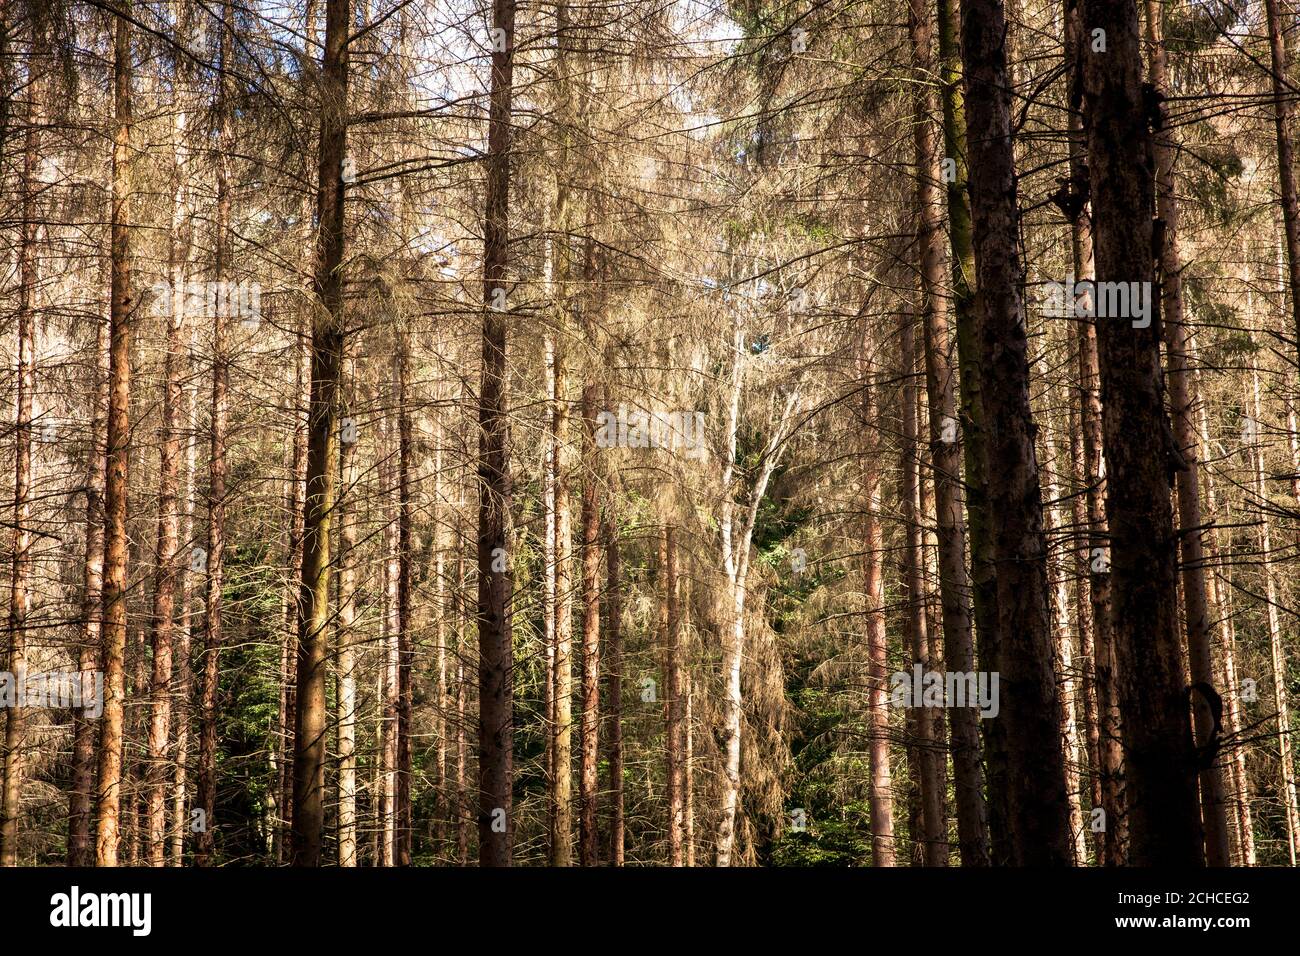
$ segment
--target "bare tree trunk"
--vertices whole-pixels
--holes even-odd
[[[584,385],[582,401],[583,431],[582,504],[582,538],[581,599],[583,607],[582,675],[583,693],[581,722],[580,805],[580,857],[582,866],[599,866],[598,767],[600,747],[600,669],[601,665],[600,628],[600,531],[601,507],[597,483],[595,432],[597,408],[597,385]]]
[[[609,776],[610,825],[610,865],[617,867],[624,865],[624,811],[622,717],[622,701],[621,584],[619,534],[616,521],[612,515],[605,518],[607,579],[606,600],[606,662],[608,711],[606,715]]]
[[[684,839],[684,695],[681,646],[681,628],[678,586],[678,563],[675,528],[665,526],[663,530],[664,556],[662,587],[666,601],[667,623],[665,638],[667,717],[666,730],[666,765],[669,858],[670,866],[681,867],[685,862]]]
[[[1210,688],[1214,683],[1199,485],[1200,457],[1193,410],[1201,401],[1188,370],[1188,330],[1183,318],[1182,267],[1178,233],[1179,215],[1174,168],[1176,146],[1165,106],[1161,101],[1154,138],[1158,218],[1164,222],[1164,242],[1158,253],[1170,403],[1174,439],[1186,465],[1176,476],[1184,617],[1186,624],[1188,661],[1193,687]],[[1218,760],[1210,760],[1199,774],[1201,810],[1207,865],[1219,867],[1231,865],[1224,782]],[[1161,97],[1169,94],[1167,59],[1163,35],[1163,6],[1154,0],[1145,0],[1145,27],[1149,54],[1150,84]],[[1207,749],[1218,728],[1207,692],[1194,692],[1192,698],[1196,747]]]
[[[1114,316],[1097,320],[1106,462],[1113,623],[1131,835],[1131,862],[1137,865],[1203,865],[1204,859],[1194,756],[1177,613],[1177,541],[1170,504],[1172,470],[1183,467],[1163,406],[1159,318],[1148,312],[1146,325]],[[1082,16],[1089,29],[1105,31],[1106,53],[1084,51],[1085,116],[1095,229],[1097,282],[1135,282],[1149,290],[1153,274],[1154,156],[1143,91],[1136,0],[1082,0]]]
[[[1223,562],[1216,526],[1225,521],[1217,500],[1213,470],[1205,471],[1206,502],[1209,514],[1206,535],[1206,562],[1209,567],[1226,569],[1209,576],[1211,606],[1216,610],[1221,651],[1222,682],[1227,735],[1233,741],[1228,760],[1236,836],[1237,865],[1252,866],[1257,864],[1245,747],[1241,740],[1243,725],[1241,686],[1237,677],[1235,641],[1230,582],[1224,579],[1230,565]],[[1202,447],[1210,448],[1208,421],[1205,403],[1195,406],[1198,417],[1199,440]],[[1191,366],[1199,367],[1194,340],[1188,345],[1193,350]]]
[[[573,818],[572,793],[572,697],[573,571],[572,518],[567,482],[569,476],[568,425],[570,415],[566,397],[566,360],[561,347],[557,341],[554,369],[555,393],[551,402],[555,508],[555,680],[553,692],[554,724],[553,806],[552,811],[551,866],[571,866]]]
[[[148,743],[146,856],[148,865],[158,867],[164,866],[167,846],[167,800],[169,785],[169,764],[168,745],[172,714],[172,649],[174,633],[180,523],[178,492],[180,473],[181,437],[178,421],[182,399],[182,379],[185,373],[186,348],[182,336],[183,315],[175,308],[175,296],[168,304],[167,352],[164,358],[164,390],[161,426],[159,488],[152,629],[153,660],[152,695]]]
[[[31,521],[33,398],[37,339],[35,301],[37,279],[36,246],[37,237],[36,168],[39,147],[36,123],[36,102],[44,85],[35,74],[39,70],[35,48],[40,41],[33,37],[33,52],[28,58],[28,89],[23,155],[17,351],[13,554],[8,621],[8,670],[21,685],[26,671],[27,619],[31,607],[30,578],[32,563]],[[4,739],[3,786],[0,790],[0,866],[17,866],[21,790],[26,748],[26,708],[23,700],[16,700],[7,710]]]
[[[510,492],[506,435],[506,367],[507,323],[505,314],[493,310],[493,303],[504,302],[507,291],[508,224],[515,0],[494,0],[492,24],[502,42],[494,44],[490,85],[483,296],[484,304],[479,422],[480,426],[478,560],[479,696],[479,849],[481,866],[510,866],[513,842],[511,800],[513,729],[513,664],[510,607],[512,579],[505,549]]]
[[[131,43],[131,0],[121,0],[115,27],[114,52],[114,103],[115,119],[111,227],[110,381],[106,439],[107,451],[102,638],[103,642],[104,700],[98,765],[96,847],[96,866],[117,866],[120,837],[119,819],[122,795],[125,677],[124,660],[127,638],[128,544],[126,527],[130,430],[131,336],[136,299],[131,286],[131,147],[133,69]]]
[[[991,523],[987,497],[987,477],[984,471],[985,419],[981,397],[981,372],[976,335],[975,264],[968,186],[965,105],[959,44],[958,4],[952,0],[937,0],[939,47],[944,124],[944,152],[952,164],[946,187],[949,235],[952,254],[952,294],[958,356],[961,430],[971,565],[971,596],[978,657],[984,670],[996,653],[998,628],[997,595]],[[999,720],[981,720],[988,796],[985,806],[989,831],[988,850],[990,863],[1007,864],[1010,860],[1010,826],[1007,816],[1007,746],[1005,732]]]
[[[106,455],[105,432],[109,395],[109,322],[98,317],[94,353],[94,391],[86,481],[86,547],[83,571],[82,632],[78,666],[84,692],[87,678],[97,667],[100,651],[102,624],[102,595],[104,563]],[[83,710],[74,711],[74,730],[72,784],[69,812],[68,867],[92,866],[96,855],[91,833],[93,815],[92,796],[95,786],[96,757],[95,753],[96,727]]]
[[[966,569],[965,524],[960,490],[961,464],[953,369],[946,300],[943,290],[943,235],[937,134],[930,120],[938,105],[933,92],[933,26],[926,0],[908,0],[913,66],[919,76],[913,117],[917,173],[918,232],[929,434],[933,463],[945,668],[962,672],[975,671],[973,636],[967,596],[971,588]],[[980,761],[978,712],[971,708],[955,708],[950,715],[959,852],[963,866],[988,866],[989,858],[983,772]]]
[[[891,867],[895,865],[895,845],[893,815],[893,785],[889,748],[889,682],[883,565],[884,541],[882,520],[882,486],[879,457],[880,445],[880,417],[876,383],[867,380],[863,389],[862,430],[868,446],[863,449],[863,498],[865,502],[864,523],[863,589],[866,602],[865,618],[868,664],[869,787],[873,867]]]
[[[904,543],[900,556],[900,572],[904,639],[910,655],[910,665],[928,673],[932,671],[923,579],[924,554],[919,497],[919,449],[917,439],[917,386],[914,380],[916,366],[915,317],[909,302],[898,317],[900,344],[900,409],[901,425],[899,497],[901,501]],[[921,700],[914,700],[908,712],[915,737],[910,741],[909,756],[918,790],[921,831],[912,833],[913,841],[921,845],[923,864],[927,866],[948,866],[947,827],[943,812],[943,790],[936,722],[936,708],[924,706]]]
[[[1280,195],[1284,224],[1292,314],[1296,334],[1300,337],[1300,195],[1297,191],[1295,176],[1294,139],[1291,129],[1291,118],[1294,111],[1294,90],[1288,77],[1288,51],[1284,38],[1286,33],[1278,0],[1264,0],[1271,59],[1271,78],[1277,146],[1277,160]]]
[[[1283,810],[1290,865],[1294,867],[1300,854],[1300,801],[1298,801],[1293,759],[1288,698],[1289,693],[1285,655],[1278,611],[1278,589],[1274,570],[1270,528],[1270,515],[1266,511],[1259,516],[1261,561],[1265,582],[1266,613],[1270,640],[1270,655],[1276,703],[1279,750],[1279,788]],[[1258,370],[1252,367],[1250,405],[1255,426],[1255,442],[1249,451],[1253,475],[1253,497],[1258,504],[1268,502],[1265,480],[1264,450],[1258,441],[1262,421]]]
[[[325,689],[330,580],[330,536],[335,496],[337,395],[344,342],[343,315],[344,192],[342,174],[346,152],[348,64],[347,39],[351,21],[349,0],[327,0],[322,79],[321,124],[318,177],[317,218],[320,225],[313,286],[311,393],[306,491],[303,532],[303,564],[299,617],[294,741],[293,866],[319,866],[323,841],[326,716]]]
[[[356,507],[354,491],[357,479],[356,442],[340,442],[340,488],[336,519],[339,523],[338,616],[336,638],[338,662],[338,862],[340,867],[358,867],[357,844],[357,768],[356,745],[357,710],[356,661],[354,638],[356,615]],[[354,362],[347,359],[345,377],[355,390]]]
[[[414,653],[411,638],[411,541],[412,509],[411,503],[412,425],[408,406],[409,353],[404,331],[398,331],[401,338],[397,360],[398,395],[398,450],[397,473],[398,516],[397,537],[397,688],[395,821],[396,825],[394,863],[398,866],[410,866],[413,848],[413,814],[411,798],[412,770],[412,749],[411,732]]]
[[[1029,399],[1027,350],[1017,202],[1005,44],[1006,26],[1002,0],[962,0],[962,50],[970,127],[980,133],[969,142],[971,204],[978,293],[976,319],[982,403],[988,440],[984,448],[997,583],[998,635],[981,662],[982,668],[1000,673],[1000,684],[1015,691],[1002,695],[999,720],[1007,734],[1006,812],[1010,833],[1011,862],[1017,865],[1067,865],[1072,857],[1064,762],[1057,720],[1058,702],[1049,629],[1047,568],[1042,528],[1041,494]]]

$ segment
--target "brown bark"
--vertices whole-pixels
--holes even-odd
[[[507,291],[508,225],[515,0],[494,0],[492,24],[505,40],[492,53],[489,112],[483,299],[482,378],[479,394],[480,453],[479,458],[478,590],[479,670],[479,806],[480,864],[484,866],[510,866],[513,840],[511,806],[513,727],[513,666],[510,603],[512,579],[505,556],[507,521],[510,495],[506,430],[506,367],[507,323],[505,314],[494,311],[491,304]]]
[[[1177,541],[1170,504],[1171,473],[1179,463],[1165,412],[1160,357],[1160,320],[1152,314],[1145,328],[1126,318],[1099,318],[1096,323],[1103,412],[1116,677],[1121,712],[1132,863],[1139,865],[1202,865],[1204,860],[1193,748],[1177,610]],[[1152,218],[1155,172],[1152,139],[1143,92],[1136,3],[1132,0],[1083,0],[1082,16],[1089,28],[1105,30],[1106,52],[1084,51],[1085,116],[1094,218],[1096,281],[1150,283],[1153,278]]]
[[[24,136],[19,271],[15,437],[15,472],[13,522],[13,553],[8,620],[8,672],[21,682],[26,670],[27,620],[33,599],[30,590],[32,532],[31,527],[33,397],[37,335],[34,303],[37,280],[36,251],[36,165],[39,151],[36,102],[43,84],[34,74],[40,69],[34,49],[39,41],[33,38],[33,54],[28,58],[29,78]],[[22,779],[24,775],[27,709],[20,700],[7,709],[0,793],[0,866],[17,866]]]
[[[356,665],[354,634],[356,616],[356,534],[357,522],[353,497],[357,479],[356,442],[339,442],[340,489],[336,508],[339,527],[338,612],[336,639],[338,658],[338,862],[340,867],[357,867],[357,768],[356,745],[357,708]],[[346,378],[353,381],[353,363],[349,358],[346,362]]]
[[[972,624],[967,596],[971,588],[966,569],[966,533],[961,494],[961,450],[957,435],[955,384],[946,300],[943,289],[943,238],[937,131],[929,119],[938,106],[934,93],[933,28],[926,0],[909,0],[909,29],[918,84],[913,117],[917,176],[918,237],[930,449],[932,454],[945,668],[970,673],[975,670]],[[980,760],[978,712],[972,708],[955,708],[950,715],[959,852],[963,866],[988,866],[989,858],[983,772]]]
[[[318,867],[323,843],[326,718],[325,689],[330,580],[330,538],[335,494],[337,413],[336,402],[344,344],[343,313],[344,194],[342,171],[346,152],[348,65],[347,38],[351,19],[349,0],[328,0],[322,72],[322,90],[317,202],[319,229],[313,287],[311,390],[306,491],[303,532],[303,564],[299,610],[294,742],[294,776],[292,865]]]
[[[600,746],[600,670],[601,666],[600,601],[600,532],[601,506],[597,484],[595,432],[597,409],[597,387],[589,384],[583,388],[582,405],[583,428],[582,509],[582,529],[581,603],[583,607],[581,748],[579,797],[580,819],[580,859],[583,866],[599,866],[598,769]]]
[[[103,590],[102,663],[104,674],[104,701],[98,763],[96,841],[96,866],[117,866],[120,839],[119,819],[122,797],[125,677],[125,651],[127,639],[128,545],[126,526],[130,429],[131,337],[136,300],[131,284],[132,100],[133,72],[129,0],[121,0],[114,36],[114,133],[111,226],[110,381],[106,433],[105,538]]]
[[[904,640],[910,655],[909,665],[931,673],[928,625],[925,603],[923,537],[918,459],[915,324],[915,315],[908,306],[899,315],[900,356],[900,406],[901,428],[899,496],[901,500],[904,542],[900,556],[900,574]],[[921,858],[925,866],[948,866],[949,850],[944,816],[941,759],[936,722],[936,708],[923,706],[921,701],[913,701],[908,716],[914,738],[909,741],[908,757],[915,784],[915,794],[918,801],[920,831],[912,830],[913,841],[921,845]]]
[[[1154,138],[1158,217],[1164,224],[1164,245],[1157,250],[1173,435],[1186,466],[1176,476],[1183,603],[1189,669],[1193,685],[1214,686],[1207,587],[1205,577],[1204,531],[1200,503],[1200,452],[1193,412],[1201,400],[1188,369],[1188,329],[1184,321],[1181,251],[1179,247],[1179,215],[1174,168],[1176,145],[1165,105],[1161,101]],[[1200,797],[1207,866],[1227,866],[1231,863],[1226,809],[1227,799],[1221,767],[1215,758],[1199,771]],[[1151,86],[1161,97],[1169,94],[1168,67],[1163,35],[1163,6],[1153,0],[1144,0]],[[1209,748],[1218,727],[1207,696],[1196,692],[1192,698],[1196,747]]]
[[[998,635],[981,657],[981,668],[1000,673],[1000,721],[1007,742],[1005,795],[1011,862],[1017,865],[1067,865],[1071,854],[1064,762],[1056,717],[1058,709],[1048,612],[1048,589],[1040,488],[1029,400],[1027,350],[1016,189],[1006,57],[1006,25],[1002,0],[962,0],[962,43],[969,127],[979,133],[969,141],[970,191],[977,284],[976,347],[981,376],[981,400],[987,431],[984,459],[997,585]]]
[[[605,525],[607,577],[605,642],[606,646],[606,680],[607,692],[606,735],[609,771],[610,835],[609,864],[616,867],[624,865],[624,808],[622,718],[622,698],[621,585],[621,576],[618,528],[614,517],[607,517]]]
[[[661,552],[664,557],[660,586],[663,590],[667,615],[665,643],[667,718],[665,730],[669,860],[671,866],[680,867],[685,864],[684,835],[684,697],[678,579],[678,562],[675,528],[664,527]]]

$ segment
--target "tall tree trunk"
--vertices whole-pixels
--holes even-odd
[[[621,594],[621,575],[618,527],[615,518],[610,514],[605,521],[607,579],[606,598],[606,672],[607,695],[606,734],[609,772],[610,836],[609,863],[617,867],[624,865],[624,810],[622,718],[622,689]]]
[[[966,506],[970,544],[972,606],[979,664],[987,671],[996,652],[998,628],[997,595],[991,523],[987,497],[987,478],[984,471],[985,418],[981,398],[981,374],[976,336],[975,263],[968,185],[965,105],[959,44],[958,4],[952,0],[937,0],[939,48],[944,125],[944,152],[952,164],[946,182],[948,220],[951,254],[953,314],[955,319]],[[1010,861],[1006,790],[1007,784],[1006,732],[999,720],[980,721],[984,744],[990,862],[1004,864]]]
[[[96,866],[117,866],[120,836],[119,821],[122,793],[125,678],[124,661],[127,638],[128,544],[126,527],[130,430],[131,340],[136,299],[131,286],[132,95],[133,75],[130,16],[132,12],[131,0],[120,0],[114,43],[114,133],[111,232],[110,381],[106,437],[105,534],[103,594],[102,663],[104,674],[104,703],[100,741],[97,791]]]
[[[358,867],[357,846],[357,767],[356,744],[357,711],[356,656],[354,641],[356,614],[356,499],[354,489],[357,481],[356,442],[339,442],[340,491],[336,508],[339,526],[338,613],[336,640],[338,660],[338,861],[340,867]],[[355,367],[352,359],[345,359],[345,378],[352,386],[352,391],[344,393],[350,398],[355,394]]]
[[[667,621],[665,640],[667,719],[665,736],[669,858],[670,866],[681,867],[685,862],[684,839],[684,697],[678,581],[678,562],[675,528],[665,526],[663,533],[662,587],[666,603]]]
[[[893,781],[890,762],[889,697],[889,675],[883,566],[884,538],[881,516],[883,503],[880,461],[880,417],[877,385],[865,377],[870,373],[862,366],[861,375],[864,382],[861,433],[865,436],[866,446],[862,451],[863,471],[864,529],[863,584],[868,666],[868,726],[869,796],[872,840],[872,866],[891,867],[895,865],[895,845],[893,815]]]
[[[1006,69],[1006,26],[1002,0],[962,0],[962,44],[969,125],[981,134],[969,142],[970,190],[977,285],[976,339],[987,440],[983,450],[997,579],[998,634],[981,661],[982,669],[1000,673],[1000,715],[1007,742],[1005,806],[1010,835],[1011,862],[1018,865],[1066,865],[1072,857],[1063,755],[1057,720],[1058,702],[1049,629],[1048,588],[1040,487],[1029,399],[1027,345],[1019,239],[1019,222],[1010,115],[1011,92]]]
[[[346,154],[348,63],[347,39],[351,21],[349,0],[327,0],[324,53],[322,62],[321,115],[317,203],[318,237],[313,292],[311,387],[307,474],[303,532],[303,563],[299,617],[294,740],[293,865],[319,866],[323,839],[326,720],[325,690],[330,580],[330,536],[335,496],[337,395],[344,342],[343,305],[344,202],[343,167]]]
[[[569,462],[568,436],[570,412],[566,397],[566,361],[562,347],[557,339],[554,369],[555,393],[551,401],[555,510],[555,679],[553,691],[554,723],[553,807],[552,811],[551,866],[568,867],[572,861],[573,808],[572,803],[572,707],[573,569],[572,514],[568,490]]]
[[[513,664],[510,607],[512,579],[505,549],[510,490],[508,465],[506,375],[507,316],[492,307],[507,294],[508,225],[515,0],[494,0],[492,26],[501,41],[493,46],[490,84],[483,295],[482,378],[479,395],[480,452],[479,457],[478,592],[479,670],[479,846],[481,866],[510,866],[513,841],[511,810],[513,727]]]
[[[27,619],[31,605],[30,578],[32,563],[31,521],[33,396],[37,339],[35,301],[37,280],[37,252],[36,167],[38,158],[37,101],[44,84],[38,76],[37,37],[33,37],[33,52],[28,58],[28,85],[24,136],[19,264],[15,441],[15,473],[13,523],[13,554],[8,621],[8,670],[21,685],[26,671]],[[21,788],[25,759],[27,714],[24,701],[16,699],[6,714],[2,784],[0,791],[0,866],[17,866]]]
[[[933,25],[926,0],[909,0],[909,29],[918,84],[913,116],[917,173],[918,232],[929,434],[934,470],[934,487],[945,668],[961,672],[975,672],[973,636],[968,597],[970,586],[966,568],[966,531],[960,490],[961,464],[954,377],[943,274],[943,236],[937,135],[929,117],[937,110],[934,94]],[[963,866],[988,866],[989,858],[983,772],[980,760],[978,712],[972,708],[956,708],[950,715],[959,852]]]
[[[1297,191],[1295,175],[1294,140],[1291,128],[1291,118],[1294,111],[1294,90],[1288,77],[1288,49],[1284,38],[1286,34],[1279,0],[1264,0],[1271,59],[1270,75],[1273,98],[1273,109],[1277,146],[1277,160],[1281,205],[1283,214],[1292,314],[1296,335],[1300,337],[1300,197]],[[1300,350],[1300,338],[1296,346]]]
[[[920,667],[924,673],[931,673],[928,626],[925,603],[922,515],[919,500],[919,450],[917,438],[917,387],[914,377],[916,368],[915,315],[909,302],[899,314],[901,367],[900,413],[901,427],[899,496],[901,501],[904,541],[900,556],[900,578],[903,601],[903,629],[912,667]],[[942,769],[936,722],[936,708],[924,706],[921,700],[913,700],[909,713],[910,723],[915,735],[908,752],[918,790],[921,832],[912,832],[913,842],[921,844],[923,864],[927,866],[948,866],[947,826],[943,811]]]
[[[412,424],[408,406],[409,352],[405,331],[401,330],[397,362],[398,384],[398,451],[397,474],[398,512],[397,541],[397,706],[396,823],[395,866],[410,866],[413,848],[412,769],[412,682],[414,655],[411,637],[412,619],[411,541],[412,529],[411,476],[413,445]]]
[[[102,594],[104,565],[106,456],[105,431],[109,397],[109,323],[105,317],[97,317],[94,356],[93,400],[86,480],[86,545],[83,575],[81,638],[78,667],[83,689],[90,675],[98,668],[102,626]],[[81,711],[74,711],[74,734],[67,865],[71,867],[84,867],[94,865],[95,849],[91,834],[96,763],[96,724]]]
[[[180,519],[178,496],[181,450],[181,434],[178,422],[182,400],[182,383],[186,355],[182,332],[183,316],[176,307],[176,297],[172,296],[167,309],[167,349],[164,359],[164,389],[161,426],[159,488],[152,625],[152,696],[148,742],[146,855],[148,866],[164,866],[167,846],[167,799],[169,787],[169,763],[168,746],[172,715],[172,649],[175,627],[175,604],[177,580],[180,573],[178,562]]]
[[[582,502],[582,532],[581,600],[583,605],[581,751],[579,803],[580,811],[580,857],[582,866],[599,866],[599,824],[598,815],[600,731],[600,670],[601,666],[600,627],[600,536],[601,506],[597,484],[595,432],[597,408],[597,385],[584,385],[582,400],[583,454],[581,498]]]
[[[1279,593],[1274,569],[1269,514],[1264,511],[1259,514],[1260,536],[1260,560],[1263,570],[1265,585],[1266,616],[1269,634],[1270,657],[1277,711],[1277,728],[1279,747],[1279,785],[1290,866],[1294,867],[1300,854],[1300,804],[1298,800],[1292,751],[1287,670],[1278,606]],[[1268,501],[1264,450],[1258,439],[1262,426],[1259,377],[1257,369],[1252,368],[1250,406],[1255,428],[1255,440],[1249,451],[1253,481],[1252,494],[1257,506],[1264,506]]]
[[[1174,439],[1186,465],[1176,476],[1184,619],[1187,633],[1187,656],[1193,687],[1212,687],[1214,682],[1210,629],[1199,484],[1200,453],[1193,413],[1201,400],[1188,369],[1188,329],[1184,321],[1182,266],[1178,232],[1179,215],[1174,168],[1176,145],[1165,105],[1161,100],[1154,138],[1158,217],[1164,224],[1164,244],[1158,251],[1162,317],[1167,354],[1169,397]],[[1226,807],[1227,800],[1220,763],[1215,758],[1199,774],[1201,811],[1207,865],[1221,867],[1231,864]],[[1153,0],[1145,0],[1145,26],[1149,55],[1149,82],[1160,97],[1169,95],[1168,66],[1163,34],[1163,5]],[[1197,748],[1208,748],[1218,728],[1207,693],[1192,693],[1194,736]]]
[[[1159,318],[1149,314],[1146,326],[1116,316],[1096,321],[1105,445],[1116,677],[1122,720],[1132,864],[1203,865],[1204,859],[1194,756],[1177,617],[1177,542],[1170,503],[1171,473],[1181,463],[1163,407]],[[1084,51],[1085,118],[1095,227],[1096,281],[1151,283],[1153,271],[1154,156],[1144,97],[1136,0],[1082,0],[1083,23],[1105,33],[1105,52]]]

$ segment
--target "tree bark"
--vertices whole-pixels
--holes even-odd
[[[127,639],[128,544],[126,527],[130,430],[131,336],[137,301],[131,285],[132,101],[133,72],[130,22],[131,0],[121,0],[114,35],[114,134],[111,224],[110,379],[106,437],[105,533],[102,640],[103,644],[104,700],[98,764],[96,846],[96,866],[117,866],[120,835],[119,820],[122,796],[125,679],[125,651]]]
[[[296,866],[319,866],[323,841],[326,719],[325,689],[330,580],[330,536],[335,496],[337,399],[344,342],[343,317],[344,191],[342,175],[346,154],[348,65],[347,38],[351,21],[349,0],[327,0],[324,52],[322,62],[321,111],[317,204],[319,231],[313,287],[310,418],[302,551],[303,561],[299,615],[294,740],[294,776],[292,864]]]
[[[511,797],[513,730],[513,676],[512,631],[509,615],[512,580],[505,554],[506,528],[510,494],[506,434],[506,368],[507,324],[505,314],[493,310],[492,304],[506,294],[515,0],[494,0],[492,24],[504,41],[493,49],[490,86],[483,297],[482,378],[480,393],[479,518],[477,551],[478,573],[480,800],[479,810],[480,864],[484,866],[510,866],[512,849]]]
[[[1103,413],[1117,690],[1121,713],[1133,865],[1204,865],[1194,757],[1177,615],[1177,542],[1170,503],[1171,474],[1180,462],[1163,405],[1159,318],[1151,314],[1145,328],[1124,317],[1096,320]],[[1082,0],[1083,21],[1089,29],[1105,31],[1106,52],[1084,50],[1084,98],[1093,209],[1097,282],[1152,283],[1155,158],[1143,92],[1137,9],[1134,0]]]
[[[1053,670],[1041,494],[1029,399],[1027,347],[1010,108],[1011,94],[1006,65],[1006,27],[1002,0],[962,0],[962,44],[969,126],[980,133],[969,143],[970,191],[977,286],[976,343],[987,438],[983,451],[985,473],[990,476],[988,496],[997,584],[998,634],[980,661],[983,669],[1000,673],[1000,720],[1007,743],[1005,802],[1012,864],[1021,865],[1067,865],[1072,857],[1063,755],[1056,716],[1059,704]]]

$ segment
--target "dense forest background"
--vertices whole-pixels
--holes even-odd
[[[1293,166],[1296,10],[1288,0],[727,0],[298,0],[0,0],[0,551],[7,615],[0,665],[0,865],[1292,865],[1300,848],[1291,709],[1300,691],[1300,209]],[[901,691],[966,674],[985,707]]]

